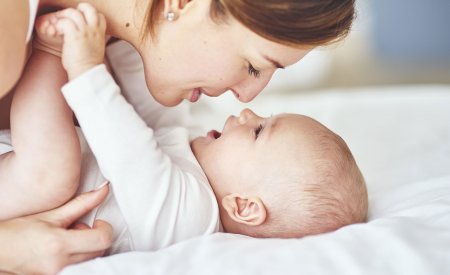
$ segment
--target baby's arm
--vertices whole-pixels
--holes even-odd
[[[76,115],[85,136],[98,162],[103,174],[111,183],[116,200],[128,226],[136,250],[162,248],[176,241],[202,234],[206,232],[211,233],[216,225],[217,212],[213,211],[215,203],[213,192],[207,187],[206,178],[203,186],[193,175],[181,170],[161,148],[154,136],[153,132],[120,93],[120,89],[102,64],[93,66],[63,87],[63,94]],[[88,44],[78,45],[71,38],[81,34],[67,35],[71,32],[82,32],[93,27],[82,24],[67,28],[64,33],[65,48],[70,46],[74,47],[73,52],[85,52],[77,49]],[[168,132],[166,138],[174,142],[172,149],[180,153],[180,158],[192,165],[182,154],[191,154],[188,137],[173,140],[174,134]],[[178,127],[179,132],[174,135],[187,133]],[[68,62],[65,69],[70,70],[72,65]],[[91,54],[96,51],[85,51]],[[90,44],[94,47],[99,44]]]
[[[101,170],[106,179],[110,181],[114,195],[132,236],[135,250],[152,250],[165,247],[178,241],[214,231],[218,214],[215,209],[215,200],[212,191],[208,188],[206,177],[202,183],[194,175],[187,172],[179,166],[163,151],[155,138],[154,133],[137,114],[133,108],[120,93],[120,89],[108,73],[104,65],[98,65],[63,87],[64,96],[75,113],[85,136],[97,160]],[[182,128],[166,131],[165,138],[174,142],[171,149],[179,151],[179,158],[185,160],[185,167],[195,171],[202,176],[201,172],[188,166],[195,166],[183,154],[191,154],[187,134]],[[185,135],[185,140],[178,138],[174,139],[174,135]],[[180,148],[180,143],[185,143],[184,150]]]
[[[67,76],[61,64],[60,58],[39,50],[34,50],[22,77],[16,89],[11,109],[11,138],[14,151],[0,157],[0,220],[39,212],[57,207],[67,201],[75,192],[78,186],[80,167],[80,144],[73,123],[73,116],[71,111],[60,92],[62,85],[67,82]]]

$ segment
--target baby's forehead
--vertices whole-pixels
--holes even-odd
[[[276,116],[276,118],[273,125],[280,129],[277,130],[286,133],[292,132],[295,133],[299,132],[305,134],[311,133],[310,131],[318,132],[323,131],[330,131],[320,123],[314,119],[305,115],[289,113],[284,113]]]
[[[284,152],[284,155],[290,155],[295,157],[299,154],[310,157],[320,150],[324,143],[333,144],[336,136],[333,132],[317,121],[307,116],[296,114],[287,114],[281,114],[274,117],[271,127],[270,142],[272,143],[270,147],[275,148],[277,152],[281,153]]]
[[[271,168],[267,168],[267,173],[273,173],[277,171],[280,176],[288,174],[293,175],[302,175],[302,177],[313,177],[317,175],[317,161],[322,160],[328,160],[333,162],[335,158],[335,152],[340,152],[339,147],[338,136],[326,127],[317,121],[307,116],[296,114],[291,114],[287,113],[274,116],[273,131],[268,146],[264,146],[265,156],[264,161],[270,159],[269,163]]]

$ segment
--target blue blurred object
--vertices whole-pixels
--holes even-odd
[[[375,46],[380,58],[394,62],[409,63],[425,63],[429,65],[450,65],[450,0],[372,0],[374,25]]]

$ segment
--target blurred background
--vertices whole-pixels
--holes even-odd
[[[317,89],[332,88],[354,88],[364,86],[428,84],[450,84],[450,0],[357,0],[357,17],[351,33],[345,40],[336,44],[316,49],[297,64],[275,74],[265,93],[281,92],[313,91]]]

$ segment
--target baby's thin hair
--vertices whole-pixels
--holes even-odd
[[[269,211],[266,224],[248,234],[255,237],[300,237],[333,231],[346,225],[365,222],[367,218],[367,212],[368,206],[366,185],[363,177],[350,150],[342,138],[320,125],[310,133],[314,137],[316,150],[312,159],[313,170],[299,173],[284,170],[284,176],[280,176],[274,186],[283,186],[283,188],[277,188],[271,192],[271,198],[267,198]],[[302,171],[302,167],[298,167],[292,170]]]

